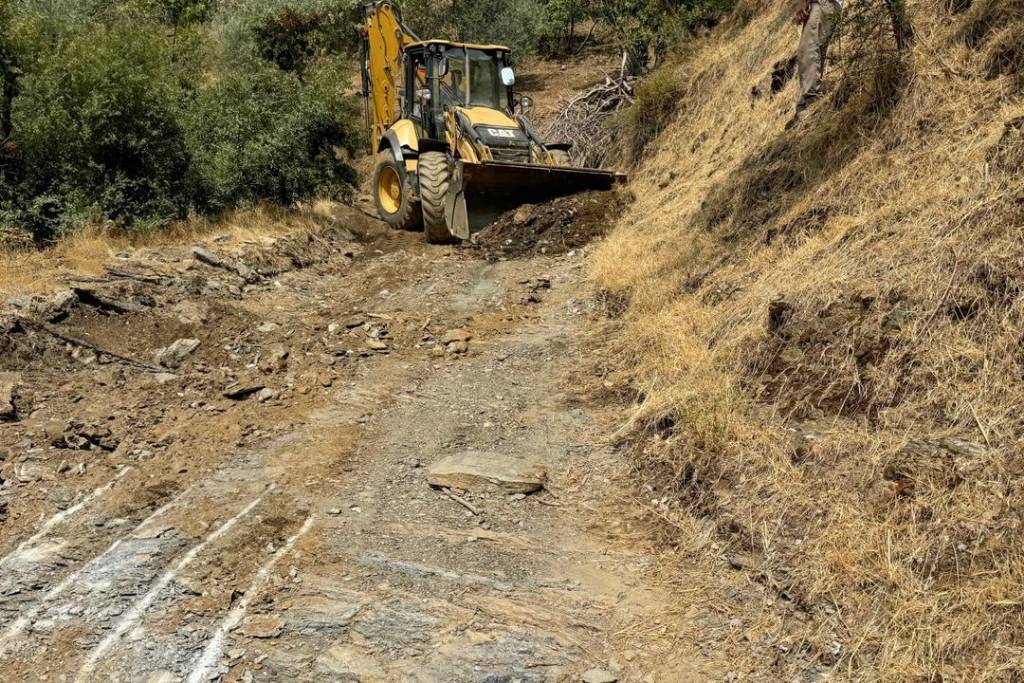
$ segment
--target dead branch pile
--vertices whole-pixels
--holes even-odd
[[[574,164],[586,167],[602,167],[616,150],[608,120],[634,102],[634,78],[621,74],[616,78],[606,77],[605,82],[583,93],[563,100],[560,104],[560,113],[545,132],[545,139],[571,143],[573,147],[571,154]]]

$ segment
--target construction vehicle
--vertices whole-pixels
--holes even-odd
[[[586,190],[608,190],[625,178],[620,173],[571,167],[568,145],[545,142],[525,116],[532,101],[514,90],[515,79],[510,50],[505,46],[458,43],[444,40],[421,40],[404,25],[399,7],[388,0],[368,4],[360,30],[362,45],[362,90],[370,150],[377,155],[372,189],[379,216],[394,228],[410,230],[422,228],[431,243],[446,243],[470,237],[471,231],[484,226],[503,211],[524,203],[534,203]]]

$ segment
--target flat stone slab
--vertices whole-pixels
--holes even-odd
[[[547,477],[546,467],[537,463],[532,463],[524,459],[500,453],[479,451],[465,451],[444,458],[428,468],[428,482],[431,486],[478,492],[487,491],[496,491],[504,493],[530,493],[543,488]]]

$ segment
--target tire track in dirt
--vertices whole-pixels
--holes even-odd
[[[113,479],[85,496],[76,504],[66,509],[55,513],[44,522],[37,532],[27,539],[23,541],[12,551],[0,559],[0,569],[19,559],[23,554],[37,544],[56,527],[108,492],[117,481],[133,470],[130,466],[117,471]]]
[[[247,505],[192,547],[166,571],[156,581],[144,596],[132,605],[124,616],[115,623],[112,630],[89,654],[80,668],[74,680],[78,682],[89,680],[93,675],[102,659],[120,640],[124,634],[141,620],[162,591],[208,547],[230,531],[260,504],[274,487],[269,487],[266,491]]]
[[[308,533],[317,519],[310,515],[299,530],[287,540],[283,547],[276,552],[270,559],[259,568],[254,579],[239,601],[224,618],[191,668],[185,683],[199,683],[208,679],[211,670],[222,652],[224,639],[229,632],[236,628],[267,580],[270,572],[279,561],[292,550],[296,542]]]
[[[6,653],[8,644],[19,636],[32,625],[44,607],[66,591],[85,574],[101,566],[120,549],[128,539],[137,535],[170,510],[179,505],[192,489],[190,488],[156,510],[141,522],[125,537],[118,538],[107,549],[80,568],[74,571],[43,595],[38,601],[36,605],[20,616],[0,635],[0,658]]]

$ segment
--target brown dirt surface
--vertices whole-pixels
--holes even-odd
[[[538,205],[527,205],[505,213],[491,225],[473,236],[471,248],[477,250],[488,260],[523,258],[542,255],[561,255],[580,248],[605,235],[623,211],[626,199],[619,193],[591,192],[557,199]]]
[[[666,560],[645,542],[646,527],[635,511],[653,504],[622,488],[621,459],[605,439],[614,416],[579,393],[569,375],[588,345],[583,331],[592,313],[582,288],[582,253],[490,262],[467,250],[426,246],[419,235],[389,231],[357,211],[338,207],[315,229],[249,239],[211,235],[203,241],[127,248],[82,276],[66,271],[45,293],[16,296],[0,315],[0,384],[9,387],[14,410],[0,419],[0,679],[7,681],[479,681],[573,682],[595,667],[623,681],[723,680],[744,631],[773,632],[785,624],[786,610],[760,608],[765,595],[737,572],[665,573]],[[467,450],[544,465],[545,490],[525,496],[492,491],[437,491],[426,482],[431,464]],[[190,338],[199,344],[170,367],[155,367],[160,350]]]

